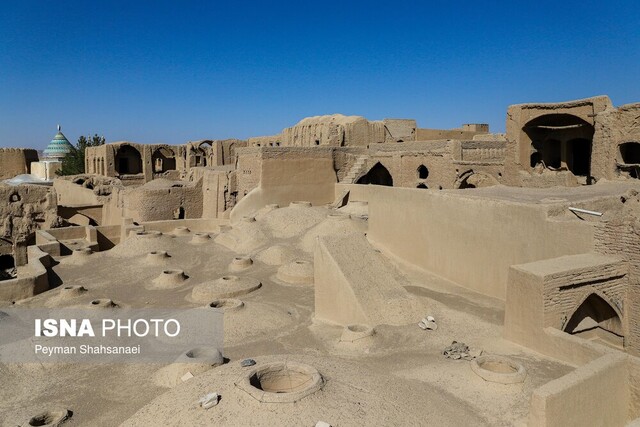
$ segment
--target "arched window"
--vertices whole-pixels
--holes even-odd
[[[429,175],[429,171],[427,167],[425,165],[421,165],[417,168],[418,178],[421,179],[427,179]]]

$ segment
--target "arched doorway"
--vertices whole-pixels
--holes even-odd
[[[130,145],[123,145],[116,151],[115,162],[115,167],[116,171],[119,175],[136,174],[142,173],[142,157],[139,151]]]
[[[622,347],[624,335],[621,320],[617,311],[604,299],[599,294],[591,293],[579,306],[567,322],[564,331],[573,335],[579,335],[588,339],[596,339],[615,346]]]
[[[378,162],[364,175],[359,178],[356,182],[356,184],[368,184],[388,186],[393,186],[393,179],[391,175],[387,169],[379,162]]]
[[[190,167],[203,167],[207,166],[208,162],[208,158],[211,152],[212,141],[201,141],[197,146],[192,146],[190,152]]]
[[[591,167],[592,139],[593,141],[594,128],[591,124],[579,117],[569,114],[547,114],[536,118],[530,121],[522,128],[531,141],[530,168],[544,168],[552,170],[568,170],[576,176],[590,177]]]
[[[156,149],[152,155],[152,159],[153,167],[155,173],[162,173],[167,171],[176,169],[176,164],[175,153],[170,149],[166,147],[161,147]]]

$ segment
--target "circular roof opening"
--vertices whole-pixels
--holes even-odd
[[[73,413],[68,410],[58,410],[54,411],[47,411],[39,414],[29,419],[28,425],[36,427],[39,426],[56,426],[60,425],[70,418]]]
[[[522,383],[526,376],[526,371],[523,365],[513,360],[506,357],[493,355],[484,355],[474,359],[471,363],[471,368],[475,373],[486,381],[507,384]]]
[[[281,403],[298,401],[322,388],[324,382],[319,372],[313,366],[292,362],[276,362],[257,367],[248,373],[243,380],[235,385],[248,393],[253,397],[262,402]]]
[[[371,326],[362,324],[350,324],[345,327],[341,336],[340,342],[348,342],[350,343],[358,341],[362,339],[370,337],[375,334],[375,330]]]
[[[233,298],[223,298],[212,301],[208,306],[212,308],[222,309],[224,312],[237,310],[243,307],[244,305],[243,301]]]

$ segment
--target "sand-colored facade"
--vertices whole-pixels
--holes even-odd
[[[365,147],[371,144],[420,141],[447,139],[472,139],[476,136],[489,134],[489,126],[485,124],[466,124],[457,129],[449,130],[418,128],[415,119],[385,119],[377,121],[370,121],[361,116],[345,116],[341,114],[318,116],[305,118],[292,127],[285,128],[279,135],[254,137],[247,140],[249,146],[260,147],[274,146],[297,147],[329,146],[334,147]]]
[[[640,292],[640,256],[639,103],[615,108],[606,96],[552,104],[524,104],[508,107],[506,135],[491,134],[485,125],[467,125],[455,130],[420,129],[412,119],[369,121],[363,117],[334,115],[308,118],[274,136],[222,141],[203,140],[175,146],[114,143],[86,150],[87,174],[55,180],[52,188],[29,185],[0,187],[10,201],[13,190],[23,203],[20,209],[8,203],[5,236],[17,228],[32,236],[16,278],[2,280],[0,300],[28,307],[69,307],[108,299],[117,307],[160,306],[173,308],[206,307],[224,309],[226,363],[201,367],[185,380],[182,365],[97,368],[81,367],[45,375],[36,368],[6,367],[25,372],[21,378],[9,376],[0,405],[2,417],[19,424],[35,410],[18,391],[22,382],[30,383],[29,394],[47,404],[70,408],[77,423],[89,425],[198,425],[209,422],[243,425],[312,425],[321,420],[333,425],[414,425],[431,424],[564,426],[569,425],[625,425],[640,418]],[[52,379],[81,383],[91,375],[97,394],[71,390],[55,402],[47,393]],[[256,387],[256,377],[266,382],[282,373],[309,381],[309,387],[281,387],[275,397]],[[167,289],[151,286],[164,271],[181,271],[180,282]],[[193,403],[212,390],[223,396],[217,406],[204,410]],[[123,389],[136,391],[106,404],[95,396]],[[59,285],[85,286],[86,295],[70,297]],[[451,341],[468,343],[461,356],[449,358],[458,349]],[[252,357],[258,364],[250,369],[239,363]]]

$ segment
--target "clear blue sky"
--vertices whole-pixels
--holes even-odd
[[[503,131],[507,105],[525,102],[549,102],[608,94],[616,105],[640,101],[640,6],[636,0],[622,1],[558,0],[493,2],[437,1],[330,1],[315,2],[271,1],[77,1],[2,1],[0,13],[0,145],[44,148],[55,133],[58,122],[73,143],[80,134],[103,133],[109,141],[124,140],[178,144],[197,139],[271,135],[309,115],[338,113],[372,118],[416,118],[420,127],[451,128],[467,122],[487,122],[494,131]]]

